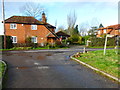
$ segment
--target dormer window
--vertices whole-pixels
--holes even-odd
[[[17,29],[17,24],[10,24],[10,29]]]
[[[37,25],[31,25],[31,29],[33,30],[37,30]]]

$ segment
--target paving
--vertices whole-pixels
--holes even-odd
[[[7,62],[8,66],[8,79],[6,82],[5,87],[8,88],[118,88],[118,83],[111,80],[103,76],[96,73],[92,70],[72,60],[71,60],[69,56],[74,54],[75,52],[82,51],[82,47],[81,49],[75,49],[77,50],[72,49],[68,50],[52,50],[54,51],[48,50],[44,50],[42,51],[38,50],[20,51],[11,51],[3,52],[3,60]]]

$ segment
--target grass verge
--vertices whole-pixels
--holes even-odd
[[[89,46],[86,48],[104,48],[104,46],[95,46],[91,47],[93,46]],[[115,46],[106,46],[106,48],[115,48]]]
[[[0,78],[2,78],[4,70],[5,70],[5,67],[4,62],[3,64],[0,60]]]
[[[78,60],[82,61],[94,67],[107,73],[113,76],[118,77],[120,74],[120,72],[118,68],[120,67],[120,62],[118,61],[118,57],[120,57],[120,55],[116,54],[114,49],[110,50],[106,50],[106,55],[103,55],[103,50],[93,51],[87,52],[89,53],[80,54],[80,56],[75,58],[80,59]]]
[[[13,50],[36,50],[49,49],[66,49],[70,47],[63,47],[59,48],[61,47],[57,47],[51,48],[53,47],[49,48],[51,47],[39,47],[35,48],[29,47],[14,47],[10,49],[0,49],[0,51],[4,51]]]

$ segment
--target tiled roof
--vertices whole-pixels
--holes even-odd
[[[115,24],[117,25],[111,25],[106,28],[109,28],[118,29],[116,30],[120,29],[120,24]]]
[[[57,36],[54,32],[49,29],[52,28],[57,28],[53,26],[48,23],[45,23],[34,18],[35,17],[27,16],[13,16],[5,20],[5,23],[14,23],[27,24],[34,24],[41,25],[41,24],[45,26],[53,35],[57,37]]]
[[[70,37],[71,36],[61,31],[59,31],[55,34],[58,36],[66,36]]]
[[[30,24],[45,24],[43,22],[39,21],[33,17],[29,16],[13,16],[5,20],[5,23],[17,23]]]
[[[56,36],[51,33],[50,32],[47,36],[46,34],[46,37],[54,37]]]
[[[100,28],[97,30],[109,29],[113,29],[117,30],[120,29],[120,24],[115,24],[117,25],[111,25],[104,28]]]
[[[45,26],[49,28],[56,28],[56,27],[51,25],[48,23],[46,23]]]

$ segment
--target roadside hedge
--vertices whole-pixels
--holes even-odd
[[[12,41],[11,36],[6,36],[6,49],[9,49],[13,47],[13,45]],[[4,49],[4,36],[2,35],[0,35],[0,49]]]
[[[105,42],[105,38],[99,38],[93,37],[88,39],[92,42],[89,43],[89,46],[104,46]],[[108,37],[107,40],[107,46],[116,46],[116,37],[111,37],[113,38]],[[120,38],[119,41],[120,42]],[[118,44],[120,45],[120,43]]]
[[[39,47],[38,43],[14,43],[13,46],[16,47],[30,47],[35,48]]]

